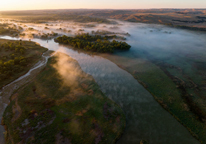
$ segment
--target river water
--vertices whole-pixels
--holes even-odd
[[[178,121],[160,106],[149,92],[141,85],[138,82],[132,75],[118,67],[117,65],[110,61],[104,58],[90,54],[77,51],[67,46],[60,45],[57,43],[55,43],[53,39],[48,41],[39,39],[32,39],[32,41],[36,42],[50,50],[59,51],[67,54],[73,58],[78,61],[83,71],[93,76],[95,80],[100,87],[104,94],[121,106],[126,116],[127,123],[125,131],[123,135],[117,143],[122,144],[128,143],[129,144],[138,144],[142,140],[147,140],[151,144],[195,144],[199,143],[188,131],[185,127],[181,125]],[[137,24],[136,25],[132,24],[131,25],[127,24],[127,30],[133,35],[127,40],[132,46],[130,54],[135,54],[135,50],[138,48],[135,42],[137,41],[140,42],[139,47],[144,48],[144,44],[150,49],[157,47],[158,44],[162,47],[166,46],[160,43],[154,43],[156,39],[154,35],[158,33],[162,34],[162,30],[158,32],[158,28],[164,29],[161,27],[153,25]],[[149,33],[155,32],[151,36],[147,35],[148,36],[147,40],[154,38],[154,41],[149,42],[140,37],[148,32]],[[19,38],[14,38],[7,36],[2,36],[0,38],[17,40]],[[169,30],[176,31],[179,33],[178,30],[169,28]],[[180,35],[184,36],[184,32]],[[137,33],[141,33],[137,37]],[[164,39],[164,35],[162,38]],[[156,32],[153,31],[157,30]]]

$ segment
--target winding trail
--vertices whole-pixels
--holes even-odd
[[[41,60],[37,63],[24,75],[20,77],[14,81],[7,85],[3,87],[0,91],[0,119],[2,119],[3,113],[5,109],[9,103],[10,101],[9,99],[15,90],[16,90],[22,86],[26,84],[30,81],[43,69],[47,62],[49,57],[50,57],[47,53],[46,51],[42,56]],[[0,144],[1,144],[5,143],[4,138],[4,131],[5,131],[3,126],[1,124],[0,127]]]

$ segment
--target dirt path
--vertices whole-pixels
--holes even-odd
[[[49,50],[42,55],[42,56],[41,60],[37,63],[24,75],[20,77],[11,83],[7,85],[0,90],[0,119],[2,119],[2,115],[3,115],[5,109],[9,103],[10,101],[9,99],[15,90],[16,90],[22,86],[26,84],[34,78],[44,67],[48,60],[49,56]],[[0,144],[4,144],[5,143],[4,138],[4,134],[3,134],[5,131],[3,126],[1,124],[0,126]]]

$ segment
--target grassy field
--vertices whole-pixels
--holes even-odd
[[[43,143],[41,144],[64,143],[82,143],[86,144],[99,143],[114,143],[121,135],[125,126],[125,118],[123,112],[119,106],[105,96],[101,91],[99,87],[91,76],[83,72],[77,62],[68,56],[60,53],[57,53],[54,57],[50,58],[47,65],[43,70],[32,82],[16,91],[11,98],[11,102],[6,109],[3,116],[3,122],[7,131],[5,135],[7,143],[31,143],[35,144]]]
[[[5,79],[1,80],[0,83],[0,88],[1,88],[5,85],[13,81],[19,77],[27,72],[33,65],[39,61],[42,56],[42,54],[48,50],[49,49],[44,48],[40,46],[34,42],[26,41],[14,41],[10,40],[0,39],[0,45],[7,43],[13,43],[14,47],[15,45],[19,45],[20,42],[21,44],[21,46],[25,48],[24,53],[18,53],[14,51],[16,50],[7,50],[1,46],[0,47],[0,61],[4,62],[3,63],[7,62],[11,60],[15,57],[19,57],[21,56],[25,58],[26,60],[26,65],[20,67],[21,71],[15,72],[14,72]]]
[[[188,129],[194,137],[195,137],[202,143],[206,143],[206,129],[205,116],[206,116],[205,112],[204,95],[205,91],[201,88],[200,84],[204,86],[203,82],[198,84],[197,89],[192,85],[194,79],[187,79],[189,74],[185,71],[189,71],[188,65],[184,66],[183,70],[177,68],[168,63],[164,63],[153,58],[153,56],[148,56],[143,53],[139,52],[137,56],[133,57],[124,53],[118,53],[114,55],[104,54],[100,55],[110,60],[116,64],[121,68],[129,72],[140,83],[152,94],[159,104],[172,114],[172,115]],[[196,76],[196,80],[199,80],[199,75],[198,77],[197,72],[200,68],[192,73],[190,68],[190,75]],[[201,66],[203,72],[205,68]],[[194,84],[198,82],[199,81],[195,81]],[[184,60],[182,59],[177,61]]]

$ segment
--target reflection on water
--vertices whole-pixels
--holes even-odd
[[[65,46],[59,45],[52,40],[46,41],[38,39],[31,40],[37,42],[43,46],[49,48],[50,50],[61,51],[67,54],[78,61],[83,71],[93,76],[103,92],[110,98],[121,106],[125,113],[127,120],[127,124],[125,132],[122,137],[118,142],[123,144],[127,143],[132,144],[138,144],[142,139],[148,141],[152,144],[195,144],[199,142],[191,136],[189,132],[155,101],[152,95],[146,90],[127,72],[121,69],[115,64],[108,60],[98,56],[94,56],[84,53],[78,52]],[[192,52],[191,47],[205,42],[204,39],[199,39],[192,44],[192,36],[188,36],[187,32],[169,28],[166,28],[162,26],[146,25],[142,24],[138,25],[126,24],[126,27],[121,27],[133,35],[128,39],[128,43],[132,45],[132,49],[128,52],[125,52],[125,56],[131,57],[135,57],[139,50],[146,49],[160,58],[170,57],[175,54],[181,55],[181,51],[189,53]],[[166,52],[169,51],[168,55],[162,55],[158,53],[162,51]],[[3,37],[1,38],[12,39],[9,37]],[[202,49],[202,44],[197,48]],[[184,43],[188,40],[188,44]],[[179,50],[178,54],[175,50]],[[189,48],[187,50],[186,44]]]

